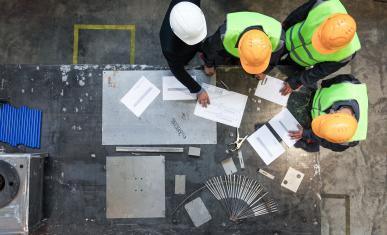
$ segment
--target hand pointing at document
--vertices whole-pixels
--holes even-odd
[[[199,103],[200,104],[204,107],[208,107],[206,106],[210,104],[210,102],[209,97],[207,92],[204,90],[200,91],[197,95],[197,99]]]
[[[280,91],[283,96],[285,96],[291,93],[292,93],[293,89],[290,87],[289,83],[285,82],[284,81],[284,85],[283,87]]]

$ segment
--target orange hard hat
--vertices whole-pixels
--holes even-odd
[[[319,116],[312,121],[312,129],[313,133],[319,137],[327,140],[333,143],[344,143],[349,141],[354,135],[357,129],[358,123],[356,119],[352,115],[345,113],[330,113],[332,114],[327,114]]]
[[[335,14],[326,19],[314,32],[312,38],[312,44],[315,49],[322,54],[329,54],[335,52],[344,47],[350,43],[354,37],[356,32],[356,22],[351,16],[347,14],[339,13],[340,14]]]
[[[247,73],[252,74],[258,74],[264,72],[268,66],[270,61],[272,50],[272,46],[270,41],[267,35],[263,32],[259,30],[253,29],[255,30],[250,30],[244,33],[241,38],[238,44],[238,50],[242,67]]]

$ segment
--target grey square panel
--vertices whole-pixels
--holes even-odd
[[[193,114],[196,103],[195,101],[162,101],[162,76],[172,76],[170,71],[166,70],[148,71],[103,71],[103,78],[102,132],[102,145],[162,145],[185,144],[217,144],[216,122],[208,120],[198,117]],[[142,76],[144,76],[157,87],[160,89],[160,93],[138,119],[120,100]],[[216,80],[208,78],[201,70],[193,70],[189,72],[196,77],[199,83],[202,82],[214,84]]]
[[[207,222],[211,220],[212,218],[202,200],[200,197],[198,197],[185,205],[185,208],[191,219],[196,228]]]
[[[106,164],[106,214],[107,218],[142,218],[165,217],[165,161],[164,156],[129,156],[127,157],[107,157]]]

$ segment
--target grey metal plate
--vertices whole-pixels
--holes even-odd
[[[106,164],[106,218],[142,218],[165,217],[165,161],[164,156],[129,156],[127,157],[107,157]]]
[[[193,113],[197,101],[162,101],[162,77],[172,75],[169,70],[149,71],[103,71],[103,93],[102,116],[102,145],[161,145],[184,144],[216,144],[217,140],[216,127],[216,123],[196,116]],[[144,76],[157,87],[159,88],[161,92],[139,118],[138,118],[119,101],[128,92],[141,76]],[[216,79],[211,80],[199,70],[192,70],[190,74],[195,75],[198,81],[214,84]]]
[[[208,210],[200,197],[197,198],[188,203],[184,206],[192,221],[196,228],[197,227],[198,227],[212,219],[211,215],[210,215]]]
[[[31,162],[33,158],[37,158],[44,157],[44,154],[0,154],[0,161],[5,161],[12,165],[17,171],[19,177],[20,183],[19,190],[15,198],[9,204],[2,208],[0,208],[0,235],[19,234],[28,234],[29,226],[29,222],[33,219],[28,217],[32,206],[29,204],[30,202],[37,203],[37,201],[30,199],[33,190],[37,190],[36,188],[30,189],[30,185],[31,175],[33,171],[31,168]],[[35,217],[39,215],[34,214]]]

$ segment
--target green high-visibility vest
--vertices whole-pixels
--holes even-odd
[[[316,91],[313,101],[313,104],[311,114],[313,119],[321,115],[326,114],[326,111],[336,102],[341,101],[352,100],[356,100],[359,106],[360,113],[358,122],[358,126],[355,134],[350,141],[357,141],[366,139],[368,122],[368,101],[367,88],[365,84],[355,84],[344,82],[345,83],[334,84],[327,88],[321,88]]]
[[[223,45],[227,52],[228,52],[239,59],[238,45],[236,45],[241,33],[247,28],[253,26],[261,26],[269,38],[272,45],[272,51],[276,51],[279,44],[282,31],[282,27],[280,22],[271,17],[259,13],[253,12],[237,12],[227,14],[227,23],[226,30],[223,41]]]
[[[360,42],[356,33],[351,42],[345,47],[331,54],[322,54],[313,48],[312,43],[312,36],[315,30],[330,16],[337,13],[347,13],[347,11],[339,0],[330,0],[328,1],[323,1],[314,7],[308,14],[306,20],[298,23],[293,26],[286,31],[286,47],[289,52],[291,59],[301,66],[308,67],[318,63],[331,61],[334,62],[339,62],[349,57],[361,48]]]

